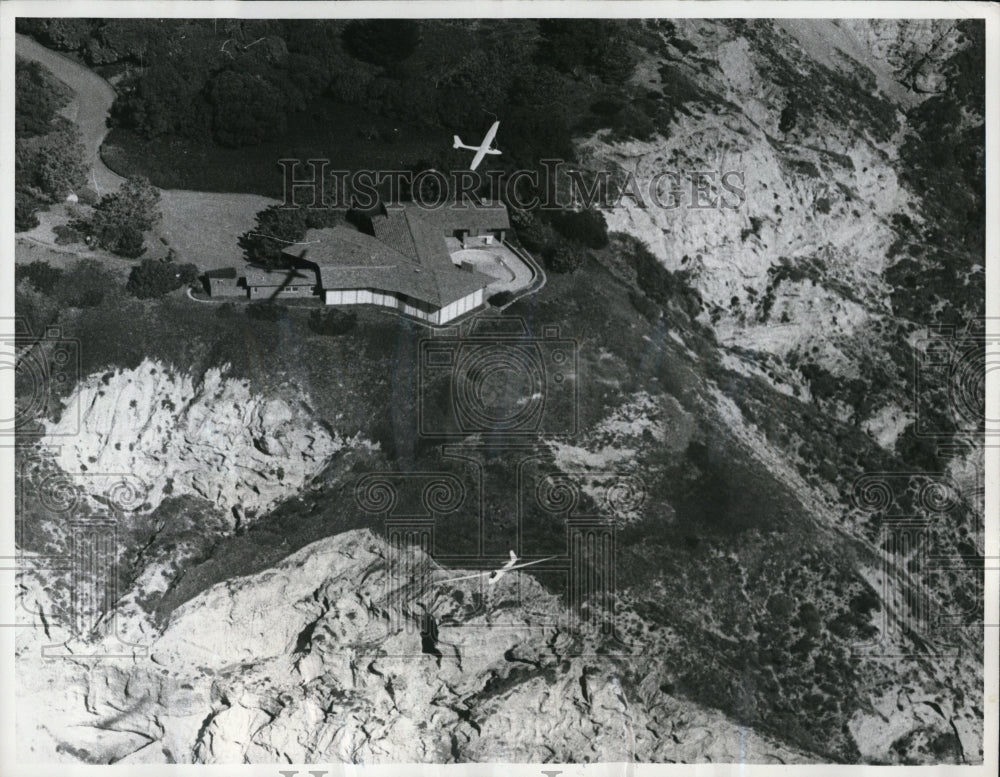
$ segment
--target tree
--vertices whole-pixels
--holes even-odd
[[[345,27],[342,38],[345,47],[349,54],[356,59],[380,66],[387,67],[407,59],[413,52],[419,42],[420,35],[418,22],[407,19],[371,19],[351,22]]]
[[[287,208],[277,204],[257,213],[254,229],[240,236],[239,245],[244,249],[246,258],[251,263],[273,268],[287,265],[281,252],[290,244],[303,239],[308,229],[334,226],[340,219],[340,214],[334,210],[299,208]]]
[[[16,63],[15,106],[15,136],[20,138],[41,135],[48,133],[58,110],[69,101],[65,88],[37,63],[17,58]]]
[[[54,48],[62,50],[78,50],[90,39],[99,21],[90,19],[64,18],[18,18],[16,24],[18,32],[35,37],[44,43]]]
[[[112,112],[115,121],[131,128],[147,137],[155,137],[174,133],[187,137],[203,137],[208,135],[211,127],[211,108],[202,94],[204,75],[190,72],[190,68],[180,69],[173,59],[163,59],[153,63],[138,77],[127,83],[113,105]]]
[[[543,252],[543,258],[547,268],[556,273],[572,273],[583,265],[583,253],[578,249],[565,245],[548,246]]]
[[[79,226],[94,237],[100,246],[117,254],[135,259],[144,252],[142,233],[155,225],[160,219],[159,204],[160,192],[143,177],[133,176],[126,180],[117,192],[106,195],[98,202],[90,219]]]
[[[72,191],[82,186],[86,179],[87,166],[84,162],[84,151],[78,130],[70,124],[37,140],[19,140],[16,144],[16,165],[15,182],[16,188],[28,191],[38,199],[50,203],[61,202]]]
[[[600,212],[592,209],[577,211],[556,211],[549,214],[551,224],[560,235],[569,240],[592,249],[600,249],[606,247],[609,242],[606,222]]]
[[[243,234],[239,239],[239,245],[244,249],[246,258],[249,262],[267,267],[277,267],[286,264],[282,258],[282,252],[286,246],[303,238],[308,227],[305,210],[301,208],[286,208],[276,205],[257,213],[255,226],[253,230]]]
[[[63,270],[53,267],[46,262],[35,261],[28,264],[21,264],[15,265],[15,283],[18,284],[25,280],[29,281],[36,289],[45,294],[49,294],[63,275]]]
[[[779,122],[779,131],[783,133],[788,133],[796,126],[798,115],[797,109],[794,102],[789,102],[783,109],[780,115]]]
[[[594,19],[544,19],[539,22],[539,31],[542,37],[539,47],[539,58],[562,72],[578,74],[582,71],[587,71],[611,83],[620,83],[625,81],[634,69],[636,60],[630,47],[623,24]]]
[[[131,270],[126,289],[137,298],[144,299],[158,298],[196,280],[199,274],[196,266],[192,264],[179,264],[151,259],[145,259]]]
[[[285,96],[276,86],[259,74],[227,70],[217,76],[211,86],[211,101],[214,107],[213,123],[216,140],[223,145],[234,147],[258,144],[283,132],[286,124],[285,112],[287,107]]]
[[[15,232],[21,232],[28,231],[38,226],[40,222],[37,216],[37,211],[39,206],[37,201],[24,191],[18,190],[15,193],[15,210],[14,214],[15,222]]]
[[[82,259],[59,276],[53,284],[52,295],[62,307],[88,308],[100,305],[110,291],[119,288],[115,276],[98,262],[92,259]]]

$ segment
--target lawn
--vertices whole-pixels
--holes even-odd
[[[254,227],[255,214],[276,202],[267,198],[252,194],[214,193],[191,191],[167,190],[161,193],[162,220],[154,231],[156,235],[166,240],[166,245],[175,250],[177,262],[194,264],[202,271],[226,267],[241,267],[245,262],[243,251],[238,244],[238,236]],[[164,243],[155,239],[147,241],[149,255],[154,257],[165,253]]]

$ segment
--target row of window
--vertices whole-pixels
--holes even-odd
[[[430,309],[416,305],[414,301],[389,293],[364,289],[326,291],[325,300],[327,305],[372,304],[396,309],[407,315],[433,323],[444,323],[474,309],[482,304],[483,291],[479,290],[440,309]]]

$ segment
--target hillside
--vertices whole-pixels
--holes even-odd
[[[18,310],[37,332],[54,323],[80,343],[79,373],[49,396],[42,423],[18,450],[18,544],[32,568],[21,575],[17,667],[20,754],[25,760],[118,763],[580,761],[923,764],[983,762],[981,421],[960,402],[982,387],[976,338],[961,333],[985,308],[982,24],[956,21],[639,20],[600,27],[549,22],[422,22],[416,30],[255,22],[223,31],[237,55],[226,56],[208,22],[63,22],[23,30],[109,76],[117,85],[110,164],[138,165],[148,142],[150,170],[211,203],[218,169],[284,152],[290,136],[234,109],[226,87],[272,100],[294,120],[320,100],[387,123],[423,104],[415,149],[339,125],[325,141],[351,165],[366,150],[422,167],[451,160],[431,155],[456,94],[469,94],[456,124],[477,128],[486,105],[503,111],[501,165],[535,165],[543,152],[561,153],[589,180],[606,169],[614,182],[647,184],[660,172],[716,171],[708,196],[719,195],[722,173],[740,173],[740,207],[646,207],[627,194],[579,221],[538,211],[516,216],[516,237],[548,263],[545,287],[504,310],[486,309],[476,320],[497,332],[523,321],[546,381],[563,362],[542,332],[554,324],[577,369],[550,382],[537,435],[495,439],[452,422],[447,440],[420,434],[422,419],[457,402],[451,373],[421,371],[426,328],[395,315],[360,307],[354,328],[330,337],[310,328],[310,309],[287,306],[266,317],[250,306],[197,303],[179,290],[159,299],[137,300],[112,276],[87,300],[36,272],[18,279]],[[43,562],[72,548],[81,519],[114,524],[110,597],[81,617],[95,633],[76,633],[72,570]],[[917,398],[913,382],[938,325],[958,327],[948,355],[973,361],[958,380],[926,368]],[[594,520],[615,537],[614,554],[570,570],[574,526]],[[433,543],[401,552],[389,539],[393,523],[434,517]],[[523,557],[560,561],[509,573],[495,587],[469,575],[501,565],[512,547]],[[612,596],[580,609],[577,574],[616,583]],[[489,387],[499,404],[533,401],[514,380]],[[207,219],[198,240],[237,242],[236,228]],[[405,58],[392,62],[371,42],[391,33]],[[139,48],[165,46],[162,60],[137,66]],[[553,240],[570,247],[573,263],[554,263]],[[260,176],[256,194],[273,195],[274,181]],[[600,632],[601,613],[614,613],[614,630]],[[501,78],[484,77],[509,50]],[[225,146],[218,168],[198,166]]]

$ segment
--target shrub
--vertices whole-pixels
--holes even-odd
[[[27,137],[46,134],[51,129],[50,125],[59,109],[68,102],[67,89],[36,62],[28,61],[18,58],[16,62],[15,107],[15,137]]]
[[[271,303],[265,303],[257,302],[249,304],[246,308],[246,313],[251,319],[272,322],[276,322],[288,315],[287,307]]]
[[[558,211],[550,214],[550,221],[555,230],[566,239],[593,249],[600,249],[606,247],[609,242],[606,222],[600,212],[592,209],[577,211]]]
[[[542,256],[546,266],[550,270],[557,273],[571,273],[580,268],[583,262],[583,255],[582,251],[563,245],[545,247]]]
[[[179,265],[175,263],[146,259],[132,269],[125,288],[136,297],[142,299],[158,298],[168,293],[196,280],[198,276],[198,271],[194,264],[187,264]]]
[[[326,311],[316,310],[309,317],[309,328],[317,334],[329,336],[336,336],[348,333],[355,328],[357,321],[357,315],[352,311],[346,312],[334,308]]]
[[[21,232],[28,231],[38,226],[40,222],[37,216],[37,212],[39,208],[39,203],[32,197],[26,193],[21,191],[17,191],[15,197],[15,209],[14,214],[15,232]]]
[[[36,261],[28,264],[19,264],[15,266],[15,284],[19,283],[23,280],[29,281],[37,290],[47,294],[51,293],[56,284],[63,275],[63,271],[50,265],[46,262]]]
[[[64,225],[57,225],[53,230],[56,236],[55,240],[56,244],[65,245],[82,242],[83,236],[79,231],[72,226]]]
[[[102,303],[109,292],[118,289],[118,283],[115,275],[94,259],[82,259],[60,276],[53,286],[52,294],[64,307],[88,308],[97,306]]]

